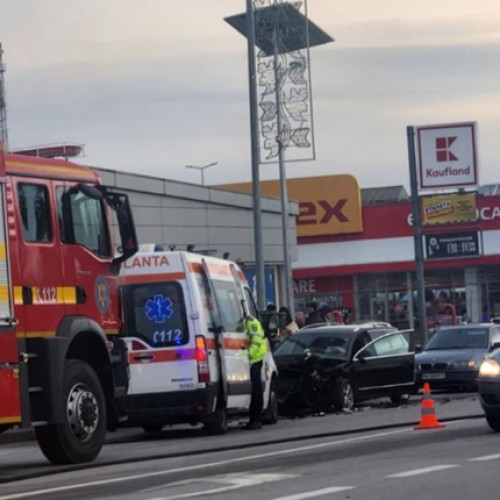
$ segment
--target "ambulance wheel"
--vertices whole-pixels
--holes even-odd
[[[48,460],[54,464],[71,464],[89,462],[95,459],[103,446],[106,429],[106,410],[105,397],[99,380],[93,368],[85,362],[80,360],[70,359],[65,362],[61,410],[63,414],[58,416],[61,423],[34,428],[40,448]]]
[[[277,379],[273,378],[271,385],[269,396],[268,404],[266,409],[263,415],[263,419],[262,420],[264,424],[276,424],[278,421],[278,405],[276,393],[275,388],[276,384],[276,380]]]
[[[217,404],[216,410],[204,423],[204,427],[207,434],[212,435],[221,435],[226,433],[228,428],[228,418],[226,409],[221,405]]]

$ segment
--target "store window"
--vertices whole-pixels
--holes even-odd
[[[406,272],[397,272],[395,273],[374,273],[364,274],[356,276],[357,284],[357,306],[358,308],[356,316],[357,321],[386,321],[400,328],[408,328],[410,323],[410,316],[411,307],[408,302],[412,300],[412,296],[408,294],[408,278]]]
[[[338,277],[333,276],[326,278],[317,278],[295,279],[293,284],[294,286],[294,304],[296,312],[302,311],[307,315],[307,304],[311,303],[315,303],[317,307],[325,305],[332,309],[343,309],[343,294],[350,293],[352,286],[352,281],[348,279],[348,283]]]

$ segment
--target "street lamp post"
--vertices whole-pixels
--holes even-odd
[[[289,146],[313,153],[312,132],[312,101],[310,96],[308,68],[309,48],[333,41],[331,37],[308,19],[306,2],[289,2],[285,0],[246,0],[246,12],[225,18],[230,25],[248,39],[248,55],[252,156],[252,183],[254,199],[255,242],[257,286],[257,297],[260,308],[265,302],[264,273],[260,218],[259,164],[273,162],[277,159],[279,164],[282,223],[282,238],[286,301],[293,314],[293,285],[288,244],[288,197],[284,154]],[[256,75],[256,45],[259,49],[258,75]],[[293,54],[284,66],[279,62],[288,54]],[[276,130],[276,144],[272,144],[270,135]],[[268,76],[269,68],[274,69],[274,82]],[[257,93],[257,86],[262,87],[260,102]],[[300,154],[300,159],[314,159],[314,152],[312,158]],[[273,57],[272,67],[266,58]],[[307,50],[307,55],[299,54],[300,50]],[[274,89],[275,101],[269,97]],[[303,3],[305,14],[300,11]],[[286,108],[287,104],[296,112]],[[261,150],[264,157],[260,158]]]
[[[186,168],[190,168],[198,170],[201,172],[201,185],[204,186],[205,182],[204,171],[209,168],[218,164],[218,162],[213,162],[203,166],[189,165],[185,165]]]

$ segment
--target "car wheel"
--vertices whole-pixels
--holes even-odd
[[[496,432],[500,432],[500,416],[495,416],[486,414],[486,419],[488,424],[492,430]]]
[[[390,397],[391,402],[395,405],[407,404],[408,403],[410,398],[410,394],[402,394],[400,395],[395,395]]]
[[[338,410],[351,410],[354,406],[355,399],[354,390],[350,381],[344,378],[340,378],[335,385],[333,397],[333,403],[334,407]]]
[[[275,379],[273,378],[270,390],[268,404],[263,416],[262,422],[265,424],[276,424],[278,420],[278,405],[275,388]]]

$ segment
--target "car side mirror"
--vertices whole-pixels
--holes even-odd
[[[422,345],[418,344],[416,344],[414,350],[414,351],[416,354],[421,353],[423,349],[422,350]]]

